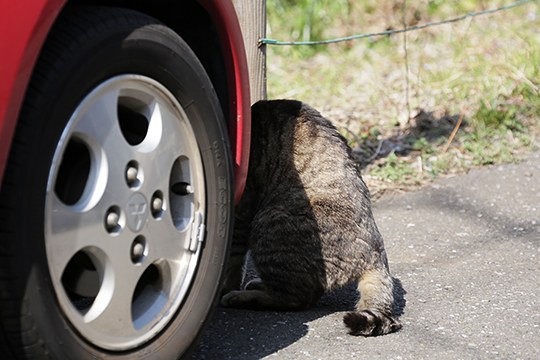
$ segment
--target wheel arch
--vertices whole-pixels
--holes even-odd
[[[250,98],[248,69],[242,35],[234,7],[232,2],[215,0],[73,0],[44,0],[36,2],[30,9],[27,5],[13,5],[9,17],[18,20],[17,14],[22,14],[26,17],[31,16],[29,23],[17,25],[13,22],[0,21],[6,26],[6,31],[12,23],[15,27],[13,41],[4,44],[5,48],[0,48],[0,53],[13,54],[7,62],[11,67],[6,68],[3,78],[7,79],[0,91],[0,185],[2,180],[9,153],[11,142],[24,97],[33,69],[49,31],[54,24],[56,19],[66,5],[77,4],[113,6],[129,8],[145,13],[161,21],[180,35],[189,45],[196,54],[210,77],[219,99],[228,124],[231,147],[235,168],[235,199],[239,200],[244,188],[249,150],[250,128]]]

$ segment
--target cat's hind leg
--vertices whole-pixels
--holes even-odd
[[[265,271],[262,275],[269,280],[267,281],[257,277],[248,282],[243,290],[229,292],[222,297],[221,302],[221,306],[258,310],[293,311],[305,309],[313,306],[322,294],[324,289],[315,281],[305,276],[296,277],[294,270],[287,274],[280,271],[276,274],[271,271],[277,268],[284,268],[284,265],[280,266],[278,261],[277,266],[265,267]],[[288,262],[289,267],[292,262]]]
[[[393,311],[395,301],[394,296],[394,284],[393,279],[385,267],[366,271],[362,276],[358,284],[358,288],[360,293],[361,298],[356,307],[356,311],[347,313],[344,318],[344,322],[350,330],[350,335],[374,336],[387,334],[399,330],[401,326]]]
[[[222,294],[225,294],[231,291],[240,289],[245,276],[245,264],[248,251],[248,246],[246,236],[240,236],[242,233],[239,228],[238,221],[237,221],[229,255],[229,258],[226,264],[222,287]]]
[[[247,282],[242,290],[228,292],[221,298],[221,306],[258,310],[269,310],[284,311],[291,310],[293,311],[305,309],[313,305],[320,296],[323,290],[317,291],[312,291],[317,286],[310,286],[300,279],[296,278],[293,274],[281,277],[281,281],[275,281],[272,273],[270,283],[264,282],[260,277],[256,277]],[[266,271],[265,275],[269,275]]]
[[[221,300],[221,305],[227,307],[257,310],[276,310],[280,311],[285,310],[300,310],[308,307],[308,304],[297,300],[268,291],[262,284],[258,283],[255,288],[230,292],[223,296]]]
[[[243,255],[239,254],[234,254],[236,255],[231,255],[226,265],[224,279],[222,287],[222,294],[228,293],[231,291],[240,289],[244,274],[244,263],[245,259]]]
[[[324,264],[317,224],[311,213],[308,204],[304,208],[294,207],[295,212],[301,215],[291,213],[290,208],[282,206],[270,206],[262,210],[255,215],[250,227],[249,239],[251,259],[260,279],[250,282],[243,291],[232,291],[224,295],[221,301],[222,306],[264,310],[297,310],[307,308],[315,303],[322,294],[325,279]]]

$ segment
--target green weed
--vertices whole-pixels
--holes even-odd
[[[371,169],[370,175],[376,178],[387,181],[402,181],[414,183],[418,182],[417,176],[417,172],[411,165],[411,164],[397,156],[395,153],[391,153],[387,158],[385,163]]]
[[[357,153],[369,181],[401,185],[416,184],[446,174],[467,171],[471,167],[517,160],[536,147],[540,125],[540,4],[534,2],[511,10],[412,33],[373,38],[321,47],[267,47],[269,98],[296,98],[311,104],[336,123]],[[471,12],[510,4],[512,0],[485,1],[481,0],[432,0],[413,2],[378,0],[268,0],[269,37],[281,40],[316,40],[390,29],[449,18]],[[387,140],[403,151],[380,153],[380,143]],[[432,114],[425,128],[418,128],[415,117],[423,113]],[[451,143],[446,146],[460,114],[464,119]]]

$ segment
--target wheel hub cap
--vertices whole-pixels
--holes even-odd
[[[121,351],[138,347],[158,335],[176,316],[194,278],[201,248],[192,246],[193,235],[204,229],[205,189],[203,166],[195,134],[181,105],[165,87],[150,78],[137,75],[123,75],[109,79],[90,92],[75,109],[58,143],[49,175],[45,206],[45,244],[50,275],[61,311],[81,336],[98,347],[113,351]],[[176,184],[182,184],[182,192],[177,191]]]
[[[130,198],[127,204],[125,209],[126,213],[127,224],[132,231],[137,232],[141,230],[147,219],[148,215],[148,205],[146,200],[144,196],[139,193],[134,193]]]

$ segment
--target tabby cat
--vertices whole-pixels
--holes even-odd
[[[345,139],[339,134],[334,126],[318,112],[302,102],[291,100],[258,101],[252,108],[252,141],[247,181],[245,192],[236,209],[236,218],[232,250],[221,302],[222,306],[253,309],[298,310],[313,306],[324,292],[356,282],[361,296],[355,311],[345,314],[344,321],[352,335],[372,336],[385,334],[398,330],[401,326],[394,313],[394,282],[389,272],[386,252],[371,211],[369,193]],[[250,282],[241,291],[242,269],[248,249],[260,278]]]

